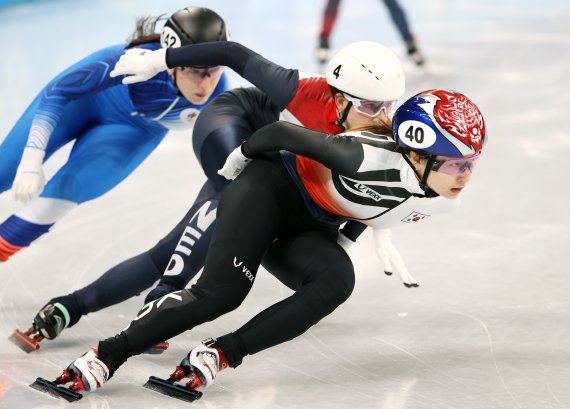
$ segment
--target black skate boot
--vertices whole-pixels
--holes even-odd
[[[319,46],[317,49],[316,54],[317,60],[320,65],[325,65],[329,58],[329,38],[327,37],[319,37]]]
[[[407,52],[416,65],[421,66],[425,63],[425,59],[420,51],[418,50],[417,45],[413,36],[410,36],[406,41]]]
[[[25,332],[16,329],[9,339],[27,353],[40,349],[39,342],[45,338],[50,340],[54,339],[69,325],[70,317],[66,307],[59,303],[47,303],[38,313],[34,319],[31,327]]]

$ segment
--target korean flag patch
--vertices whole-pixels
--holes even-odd
[[[412,213],[400,221],[407,223],[411,223],[418,222],[430,216],[428,215],[417,212],[412,212]]]

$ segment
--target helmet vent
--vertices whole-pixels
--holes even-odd
[[[369,69],[364,65],[362,64],[360,65],[372,75],[379,81],[380,80],[378,76],[377,76]]]

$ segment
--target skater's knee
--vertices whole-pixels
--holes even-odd
[[[246,295],[237,289],[226,286],[220,286],[214,289],[208,289],[206,290],[194,287],[192,288],[192,292],[208,314],[211,319],[213,319],[237,309],[242,303],[246,296]]]
[[[78,204],[82,203],[97,197],[90,192],[90,182],[80,180],[72,170],[68,169],[60,169],[47,183],[41,196],[61,199],[77,203]]]
[[[351,268],[341,269],[329,270],[329,274],[327,280],[321,280],[316,286],[316,290],[317,296],[315,300],[324,311],[330,313],[349,298],[354,288],[355,282],[354,270]]]

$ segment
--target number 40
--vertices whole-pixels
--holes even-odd
[[[405,134],[405,138],[410,140],[410,142],[414,142],[414,141],[419,144],[423,143],[424,139],[424,130],[420,127],[415,128],[415,130],[413,126],[410,126],[407,130]]]

